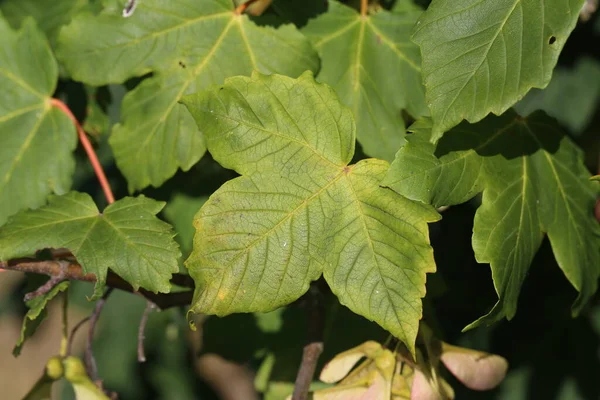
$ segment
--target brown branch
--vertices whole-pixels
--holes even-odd
[[[50,276],[50,279],[33,292],[27,293],[24,297],[25,302],[29,301],[39,296],[46,294],[51,291],[54,287],[63,281],[66,280],[65,271],[68,267],[69,263],[65,261],[56,261],[56,264],[58,264],[58,272]]]
[[[66,356],[70,356],[72,352],[72,349],[74,338],[79,329],[87,322],[89,321],[90,317],[89,315],[88,317],[86,317],[81,320],[73,327],[69,336],[67,348],[66,352]]]
[[[115,199],[110,186],[106,177],[102,166],[99,161],[97,156],[86,134],[78,120],[73,114],[67,105],[58,99],[54,98],[49,102],[52,106],[56,107],[66,114],[70,118],[74,124],[78,133],[79,139],[86,152],[106,197],[107,202],[110,204],[114,203]]]
[[[304,347],[301,365],[296,378],[292,400],[307,400],[310,388],[316,368],[318,360],[323,350],[323,342],[313,342],[315,343],[310,343]]]
[[[144,348],[145,330],[150,312],[156,308],[155,304],[149,301],[147,301],[146,307],[143,314],[139,325],[138,332],[138,345],[137,349],[138,357],[138,362],[145,362],[146,358]]]
[[[248,7],[258,0],[247,0],[236,8],[234,11],[234,12],[236,15],[240,15],[244,13]]]
[[[308,327],[308,344],[304,347],[301,364],[296,378],[292,400],[307,400],[309,397],[309,392],[319,358],[323,350],[323,337],[325,313],[324,306],[321,297],[321,293],[318,287],[319,281],[312,285],[305,296],[307,315],[308,319],[307,323]]]
[[[85,362],[88,375],[92,381],[97,384],[100,382],[96,362],[93,353],[92,343],[96,325],[107,299],[111,294],[113,289],[109,288],[102,297],[96,302],[94,310],[89,320],[89,327],[85,352]],[[101,384],[99,386],[102,390]]]
[[[95,283],[97,279],[95,275],[90,273],[84,274],[81,266],[77,263],[73,262],[57,261],[50,260],[40,261],[33,259],[16,259],[5,262],[0,262],[0,270],[10,270],[51,276],[51,277],[63,274],[65,280],[74,280]],[[138,291],[143,297],[152,302],[158,307],[163,310],[168,308],[187,305],[191,304],[193,294],[193,290],[179,292],[165,293],[155,293],[142,289]],[[131,285],[115,274],[109,271],[106,281],[108,287],[134,293],[136,292]],[[174,274],[174,280],[181,282],[194,283],[186,278],[182,278],[182,274]]]

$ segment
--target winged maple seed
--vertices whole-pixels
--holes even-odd
[[[472,390],[488,390],[497,386],[505,377],[509,363],[501,356],[455,346],[442,342],[433,336],[427,328],[421,327],[421,345],[417,350],[417,362],[413,361],[403,345],[397,344],[393,351],[377,342],[369,341],[337,355],[324,368],[320,376],[321,381],[328,383],[338,383],[334,386],[313,392],[313,400],[388,400],[439,400],[454,399],[454,390],[441,375],[442,370],[440,362],[463,384]],[[353,368],[362,358],[367,358],[354,369]]]

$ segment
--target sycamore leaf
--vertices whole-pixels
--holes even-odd
[[[230,78],[221,86],[184,98],[184,103],[204,129],[209,151],[220,164],[243,175],[226,183],[211,196],[195,217],[196,232],[193,252],[186,264],[197,285],[191,311],[222,315],[235,312],[268,311],[296,300],[322,272],[339,300],[355,312],[377,322],[413,349],[422,309],[421,298],[425,293],[425,274],[435,270],[426,223],[439,219],[438,215],[431,207],[410,201],[378,185],[388,167],[387,161],[372,159],[364,160],[355,165],[348,165],[354,153],[355,129],[351,111],[340,104],[331,88],[316,82],[309,71],[296,80],[279,75]]]
[[[22,22],[29,16],[33,17],[36,21],[39,27],[46,35],[53,46],[55,45],[58,34],[61,27],[69,22],[74,15],[88,6],[88,0],[53,0],[51,4],[38,0],[3,0],[0,4],[0,9],[9,23],[15,28],[20,27]]]
[[[122,18],[121,8],[107,7],[100,15],[81,15],[61,31],[57,54],[74,79],[95,85],[124,82],[128,78],[154,72],[153,76],[143,82],[125,97],[122,110],[123,121],[114,127],[110,141],[119,168],[128,180],[130,192],[150,185],[159,186],[179,169],[187,170],[201,158],[205,151],[201,124],[199,129],[185,107],[177,102],[184,96],[212,84],[221,84],[226,77],[237,75],[248,75],[255,70],[265,73],[280,73],[296,77],[306,70],[318,71],[319,61],[308,40],[289,24],[276,29],[258,26],[245,15],[235,15],[232,0],[145,0],[139,3],[134,14],[128,18]]]
[[[25,341],[34,334],[38,327],[46,316],[46,307],[49,302],[60,293],[66,290],[69,285],[69,281],[63,281],[52,288],[51,290],[44,294],[36,297],[25,304],[29,309],[24,318],[21,330],[20,336],[13,350],[13,355],[18,357]]]
[[[491,112],[499,116],[534,87],[544,88],[550,80],[560,52],[576,23],[584,0],[555,0],[537,1],[503,0],[486,1],[476,0],[434,0],[417,23],[413,39],[421,48],[423,76],[426,89],[426,100],[431,112],[433,123],[432,140],[437,140],[444,133],[464,119],[475,124]]]
[[[424,90],[421,83],[419,48],[410,42],[410,31],[421,12],[392,13],[385,11],[363,17],[353,9],[336,1],[329,1],[329,11],[310,21],[303,31],[312,41],[322,59],[322,68],[318,76],[318,80],[332,85],[340,97],[341,101],[352,109],[357,125],[357,137],[366,154],[392,161],[395,153],[404,143],[404,123],[401,113],[402,108],[416,118],[428,113],[424,100]]]
[[[0,261],[30,255],[43,248],[68,248],[75,256],[85,272],[95,274],[98,280],[94,295],[100,295],[109,268],[131,284],[136,291],[139,287],[155,292],[169,292],[171,274],[178,271],[178,259],[180,253],[170,226],[155,217],[165,204],[142,196],[135,198],[124,198],[110,205],[101,214],[88,194],[72,192],[62,196],[51,196],[49,204],[38,209],[23,211],[13,217],[0,230]]]
[[[382,184],[409,198],[431,204],[437,207],[462,203],[483,191],[482,205],[476,213],[473,231],[473,246],[478,262],[491,264],[492,274],[499,301],[489,314],[469,326],[491,323],[505,317],[512,318],[516,311],[518,295],[532,260],[542,241],[544,233],[548,234],[557,262],[567,278],[579,293],[573,308],[574,315],[578,313],[596,290],[600,269],[600,226],[592,214],[600,186],[589,180],[590,175],[584,165],[582,152],[571,140],[557,129],[556,122],[540,111],[525,118],[519,116],[512,110],[499,117],[489,117],[476,125],[462,124],[444,136],[436,147],[430,142],[432,134],[426,123],[422,123],[398,154]]]
[[[74,166],[74,160],[71,154],[78,142],[74,126],[67,116],[59,110],[51,106],[50,101],[58,80],[58,68],[47,41],[31,19],[26,19],[21,30],[14,32],[0,14],[0,85],[3,94],[0,98],[0,132],[2,132],[2,144],[0,148],[0,226],[4,223],[7,217],[24,208],[41,206],[50,192],[63,193],[69,190]]]

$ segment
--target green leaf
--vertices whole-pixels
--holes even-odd
[[[392,161],[395,153],[404,143],[404,123],[401,113],[402,108],[416,118],[428,113],[424,100],[424,90],[421,83],[419,48],[410,42],[411,29],[421,12],[393,13],[385,11],[363,17],[353,9],[336,1],[330,1],[328,12],[309,22],[302,32],[312,40],[322,59],[322,68],[318,76],[319,81],[332,85],[340,97],[341,101],[352,109],[357,125],[357,136],[366,154]]]
[[[173,225],[177,235],[176,239],[185,257],[192,251],[193,238],[195,230],[193,226],[193,220],[195,215],[208,198],[207,196],[194,197],[181,193],[175,193],[165,207],[163,211],[166,220]]]
[[[34,18],[40,28],[48,38],[53,47],[55,44],[61,27],[69,22],[74,15],[88,6],[88,0],[54,0],[51,4],[38,0],[3,0],[0,4],[0,10],[5,16],[8,22],[15,28],[20,27],[24,20],[29,16]]]
[[[278,75],[229,78],[224,85],[184,98],[184,103],[204,129],[210,154],[224,167],[235,170],[243,176],[226,183],[211,196],[195,217],[196,233],[193,252],[186,264],[197,286],[191,311],[221,315],[237,312],[268,311],[297,300],[322,273],[341,302],[357,313],[375,321],[413,348],[422,308],[421,299],[425,293],[425,274],[435,270],[426,224],[439,218],[431,207],[410,201],[378,185],[389,165],[385,161],[370,159],[348,166],[354,152],[355,128],[350,110],[340,104],[331,88],[317,83],[308,71],[296,80]]]
[[[45,248],[68,248],[75,256],[85,272],[95,274],[97,279],[95,295],[101,294],[109,268],[131,284],[135,291],[140,287],[156,292],[169,292],[171,274],[178,271],[177,259],[180,255],[171,226],[155,217],[165,204],[142,196],[135,198],[127,197],[109,205],[101,214],[88,194],[72,192],[62,196],[51,196],[49,204],[36,210],[23,211],[11,218],[7,224],[0,229],[0,261],[30,255],[37,250]]]
[[[57,65],[46,39],[31,19],[26,19],[21,30],[14,32],[0,14],[0,85],[3,94],[0,98],[0,132],[2,132],[2,143],[0,150],[0,226],[4,223],[7,217],[24,208],[41,206],[50,192],[63,193],[69,190],[75,162],[71,154],[78,142],[74,126],[67,116],[50,104],[51,96],[55,90],[58,77]]]
[[[99,16],[81,15],[61,32],[58,56],[75,79],[94,85],[123,82],[128,78],[154,72],[153,76],[143,82],[125,97],[122,112],[123,122],[115,126],[110,141],[119,168],[128,180],[130,192],[151,185],[158,187],[180,168],[186,171],[200,159],[206,151],[201,132],[186,109],[178,101],[184,96],[212,84],[221,84],[226,77],[237,75],[249,75],[253,70],[297,76],[306,70],[318,71],[319,60],[309,41],[290,24],[277,29],[258,26],[245,15],[235,15],[232,0],[182,0],[165,2],[160,0],[143,0],[130,18],[123,18],[120,9],[108,8]],[[89,37],[99,38],[90,42]]]
[[[86,86],[85,89],[87,97],[86,117],[83,126],[84,131],[91,136],[98,138],[103,135],[105,135],[109,132],[111,124],[109,116],[103,108],[99,98],[101,95],[98,89],[99,88]]]
[[[34,334],[38,327],[46,316],[46,307],[49,302],[60,293],[65,291],[69,285],[69,281],[62,281],[45,294],[38,296],[26,303],[26,305],[29,309],[24,318],[21,330],[20,336],[13,350],[13,354],[15,357],[19,355],[25,341]]]
[[[573,68],[557,67],[547,88],[543,90],[533,89],[514,107],[520,115],[527,115],[539,109],[544,111],[549,115],[555,118],[570,130],[574,134],[581,134],[591,121],[597,111],[600,104],[600,63],[589,57],[581,57]]]
[[[482,205],[476,213],[473,231],[473,246],[478,263],[491,263],[492,275],[499,300],[490,313],[468,327],[494,322],[504,317],[511,319],[516,313],[518,295],[532,260],[547,232],[558,264],[579,295],[573,306],[574,314],[578,313],[596,290],[600,269],[600,227],[592,214],[600,188],[589,180],[590,175],[584,164],[581,150],[557,128],[556,122],[540,111],[525,118],[519,116],[512,110],[499,117],[488,117],[476,125],[462,124],[445,135],[436,147],[430,142],[432,134],[425,123],[421,123],[416,134],[410,136],[408,144],[400,150],[382,184],[409,198],[431,204],[437,207],[463,203],[483,191]]]
[[[570,33],[574,28],[584,0],[552,0],[542,1],[499,0],[491,1],[469,0],[434,0],[417,23],[413,39],[421,48],[424,83],[426,88],[426,100],[431,112],[433,123],[432,140],[437,140],[444,133],[464,119],[475,124],[491,112],[499,116],[534,87],[544,88],[550,80],[559,55]]]

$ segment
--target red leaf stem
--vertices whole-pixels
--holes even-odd
[[[102,166],[99,161],[94,149],[81,125],[77,119],[73,114],[67,105],[58,99],[54,98],[50,101],[52,106],[56,107],[65,113],[73,122],[77,130],[80,141],[85,150],[94,170],[100,184],[104,192],[107,202],[110,204],[114,203],[115,199],[105,174]]]

